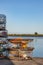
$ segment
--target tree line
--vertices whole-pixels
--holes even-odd
[[[36,32],[33,34],[8,34],[8,36],[43,36],[43,34],[39,34]]]

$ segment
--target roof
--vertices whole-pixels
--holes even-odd
[[[8,39],[9,42],[14,43],[18,43],[16,44],[20,43],[24,43],[22,44],[30,42],[34,39],[26,39],[20,38],[16,38],[14,39]]]

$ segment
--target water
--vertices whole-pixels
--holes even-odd
[[[35,57],[43,57],[43,37],[23,37],[21,38],[30,39],[34,39],[33,42],[29,43],[28,46],[33,46],[35,48],[33,52],[32,51],[32,56]],[[15,36],[11,36],[7,37],[11,39],[12,38],[18,38],[18,36],[14,37]]]

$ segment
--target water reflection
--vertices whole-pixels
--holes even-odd
[[[35,38],[35,40],[34,44],[35,50],[33,52],[33,57],[43,57],[43,38],[39,37],[41,38]]]

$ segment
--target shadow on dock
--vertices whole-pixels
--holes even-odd
[[[12,64],[14,63],[8,58],[0,58],[0,65],[14,65],[16,64]]]

